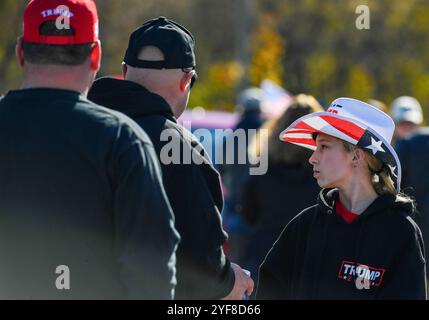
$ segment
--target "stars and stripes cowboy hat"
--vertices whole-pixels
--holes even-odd
[[[320,112],[309,114],[298,119],[280,134],[280,139],[312,150],[316,150],[316,143],[314,139],[314,133],[323,133],[344,140],[365,150],[369,150],[373,155],[379,159],[389,168],[388,172],[394,183],[396,191],[399,192],[401,179],[401,166],[397,155],[390,143],[394,132],[395,126],[393,121],[388,115],[377,108],[371,105],[355,99],[347,98],[339,98],[334,100],[326,112]]]

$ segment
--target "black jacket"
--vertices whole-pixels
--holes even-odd
[[[121,114],[91,103],[77,92],[51,89],[28,89],[9,92],[0,102],[0,299],[60,299],[64,298],[83,299],[118,299],[122,298],[157,299],[171,299],[174,286],[174,252],[178,239],[174,226],[173,215],[161,183],[161,173],[152,144],[146,134],[130,119]],[[68,266],[70,279],[70,290],[57,290],[56,282],[64,275],[57,266]]]
[[[257,299],[426,299],[426,281],[423,242],[420,230],[408,214],[411,210],[411,205],[396,201],[394,195],[384,195],[379,197],[357,218],[349,225],[333,209],[339,192],[335,189],[329,190],[323,189],[320,194],[318,204],[305,210],[293,219],[286,227],[261,266],[257,294]]]
[[[429,161],[429,128],[421,128],[421,129],[411,136],[402,140],[398,140],[395,148],[397,152],[402,168],[402,176],[401,185],[405,191],[416,199],[417,207],[417,212],[413,218],[419,226],[422,232],[425,243],[426,255],[429,256],[429,178],[427,168]]]
[[[295,217],[297,213],[310,206],[316,201],[318,193],[320,189],[312,175],[312,169],[309,164],[301,165],[293,165],[281,164],[269,162],[268,172],[264,175],[259,175],[251,176],[249,180],[245,185],[242,195],[241,204],[241,213],[246,222],[250,224],[254,227],[252,234],[249,237],[244,256],[243,267],[250,268],[253,274],[256,275],[257,270],[267,253],[286,225]]]
[[[124,113],[136,121],[148,134],[151,139],[160,158],[165,188],[176,218],[176,227],[182,237],[177,253],[177,276],[176,299],[218,299],[224,297],[231,291],[234,284],[234,275],[229,262],[225,256],[222,247],[227,238],[222,226],[220,213],[223,206],[223,200],[218,173],[213,167],[210,160],[205,154],[202,146],[191,133],[177,123],[170,107],[162,97],[150,92],[143,87],[131,81],[102,78],[94,82],[88,96],[92,100],[97,103]],[[180,156],[176,164],[164,164],[168,156],[176,157]],[[169,148],[173,141],[178,148],[173,150]],[[190,163],[191,158],[202,164]]]

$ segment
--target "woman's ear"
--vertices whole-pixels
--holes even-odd
[[[354,167],[357,167],[358,164],[365,160],[365,152],[360,148],[355,148],[353,152],[353,156],[352,161]]]

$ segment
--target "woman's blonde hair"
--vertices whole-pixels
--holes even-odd
[[[388,194],[392,194],[396,196],[396,202],[407,203],[412,207],[412,211],[416,209],[415,199],[402,192],[397,192],[395,188],[394,183],[389,174],[389,169],[380,159],[376,158],[373,154],[368,151],[362,149],[365,153],[369,171],[371,175],[371,181],[375,191],[379,195]],[[343,144],[347,152],[354,152],[358,147],[347,142],[343,140]]]
[[[396,196],[396,202],[405,203],[411,206],[413,212],[416,208],[415,199],[402,192],[396,192],[395,185],[392,179],[389,174],[389,169],[380,159],[376,158],[373,154],[368,151],[361,149],[365,154],[366,158],[366,162],[368,165],[368,169],[371,175],[371,181],[375,191],[379,195],[388,194],[392,194]],[[344,148],[349,152],[353,152],[357,147],[348,142],[343,141]]]

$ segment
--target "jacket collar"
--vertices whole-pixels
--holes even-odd
[[[121,80],[108,77],[104,77],[95,80],[88,94],[88,99],[98,104],[123,113],[130,117],[135,118],[151,115],[160,115],[165,117],[174,122],[176,121],[171,108],[165,100],[160,96],[151,92],[141,85],[131,81],[125,80]]]
[[[408,215],[413,212],[413,208],[411,203],[405,202],[401,202],[395,195],[391,194],[384,194],[386,195],[381,195],[373,201],[363,213],[355,220],[356,222],[366,218],[368,216],[392,209],[398,209]],[[335,212],[335,203],[338,198],[339,194],[339,190],[335,188],[333,189],[322,189],[319,194],[318,199],[318,205],[322,212],[327,214],[331,214]]]

